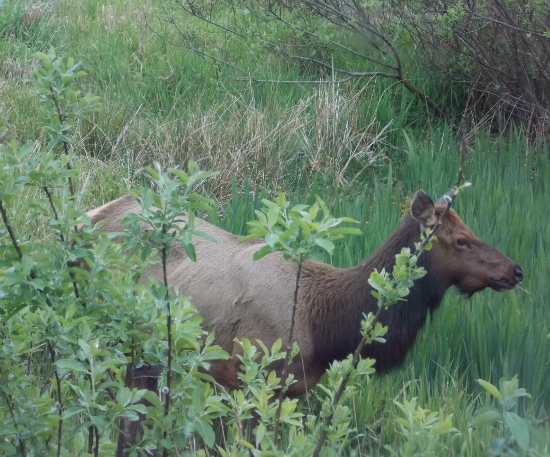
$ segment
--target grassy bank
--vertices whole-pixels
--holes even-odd
[[[283,188],[288,191],[309,186],[315,175],[322,176],[323,184],[355,192],[362,187],[358,184],[387,163],[387,157],[402,156],[396,146],[403,142],[400,130],[403,126],[425,126],[430,114],[403,88],[383,79],[359,80],[339,85],[300,85],[254,84],[235,80],[227,76],[221,67],[176,44],[180,38],[167,24],[159,5],[143,5],[137,0],[118,0],[107,5],[95,1],[46,3],[13,1],[3,2],[0,26],[0,79],[3,95],[2,123],[7,126],[9,136],[32,142],[43,134],[36,120],[36,102],[29,98],[30,85],[25,82],[36,63],[35,51],[47,52],[52,45],[60,54],[73,56],[91,74],[83,88],[101,97],[101,109],[79,127],[75,147],[79,154],[103,161],[116,162],[127,169],[132,180],[144,166],[156,160],[168,166],[180,165],[193,156],[204,169],[217,169],[223,174],[220,187],[209,191],[222,199],[228,199],[230,178],[235,178],[240,190],[247,179],[253,187]],[[236,40],[215,41],[219,36],[187,16],[181,16],[181,23],[204,39],[204,45],[240,62],[243,67],[276,79],[300,80],[303,76],[299,67],[281,62],[267,53],[261,59]],[[430,90],[429,83],[418,78]]]

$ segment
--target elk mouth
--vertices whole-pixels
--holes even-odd
[[[490,286],[493,290],[497,291],[501,291],[510,290],[514,288],[520,282],[516,282],[512,283],[505,279],[501,279],[495,280],[494,278],[491,282]]]
[[[492,279],[491,282],[490,287],[497,291],[501,291],[513,289],[514,287],[522,281],[524,272],[520,266],[516,264],[513,273],[513,280],[503,278],[499,279]]]

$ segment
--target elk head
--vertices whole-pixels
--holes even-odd
[[[465,225],[456,212],[451,210],[443,218],[436,234],[438,240],[427,254],[427,260],[433,268],[437,264],[437,270],[432,275],[437,281],[441,281],[441,286],[446,288],[455,285],[461,293],[469,296],[488,287],[498,291],[513,289],[523,279],[523,272],[522,268],[495,248],[480,240],[469,227]],[[415,195],[411,208],[411,214],[423,227],[433,227],[448,207],[444,196],[435,204],[424,191],[420,191]],[[454,194],[452,190],[447,196],[454,199]]]

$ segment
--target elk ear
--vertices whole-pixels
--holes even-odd
[[[411,209],[410,211],[413,218],[417,221],[424,227],[430,227],[436,224],[437,220],[435,213],[435,206],[433,201],[429,195],[422,190],[420,190],[415,194],[411,203]]]

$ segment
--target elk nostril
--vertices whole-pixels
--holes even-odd
[[[523,271],[521,267],[520,266],[516,266],[515,271],[514,269],[514,274],[518,282],[522,280],[523,276]]]

